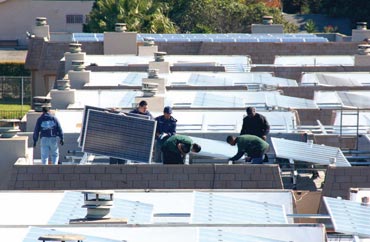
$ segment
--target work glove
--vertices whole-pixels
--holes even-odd
[[[64,140],[60,140],[60,145],[64,146],[62,145],[64,145]]]

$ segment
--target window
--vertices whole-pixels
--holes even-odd
[[[77,14],[79,15],[66,15],[66,23],[69,24],[82,24],[83,22],[83,15]]]

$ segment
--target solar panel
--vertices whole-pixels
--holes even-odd
[[[271,139],[273,147],[275,151],[276,157],[280,158],[291,159],[295,161],[302,161],[316,164],[325,165],[329,165],[331,160],[335,158],[336,162],[333,164],[334,166],[347,167],[351,166],[347,159],[345,157],[340,149],[336,147],[314,144],[309,144],[305,142],[301,142],[290,140],[272,137]]]
[[[84,129],[84,137],[82,150],[84,152],[101,155],[138,162],[143,162],[150,163],[152,154],[155,133],[156,125],[156,121],[144,119],[123,114],[119,114],[89,109],[87,111],[86,126]]]
[[[329,213],[336,232],[366,237],[370,237],[370,226],[369,222],[370,212],[370,205],[363,205],[360,203],[352,201],[339,199],[328,197],[324,197],[324,201],[326,206]]]
[[[284,206],[271,204],[264,202],[259,202],[233,198],[217,195],[210,193],[194,192],[194,206],[192,216],[192,223],[197,224],[288,224]]]
[[[86,105],[84,109],[83,119],[82,122],[82,126],[79,141],[79,147],[82,147],[85,137],[85,133],[86,125],[88,110],[95,110],[102,111],[106,111],[107,109],[91,106]]]
[[[128,224],[147,224],[151,222],[153,208],[153,204],[148,204],[136,201],[132,201],[118,198],[115,197],[110,213],[112,218],[126,218]],[[84,205],[84,198],[82,192],[65,192],[62,200],[48,222],[49,225],[58,225],[69,224],[69,221],[73,219],[80,219],[85,217],[87,212],[86,208],[82,208],[82,205]]]
[[[210,228],[208,229],[204,228],[200,228],[198,231],[198,241],[201,242],[218,242],[223,241],[228,242],[226,241],[239,242],[247,242],[245,241],[252,242],[289,242],[286,240],[282,240],[272,239],[256,236],[249,235],[233,232],[229,232],[224,230],[220,228],[218,229],[214,229]]]
[[[231,146],[227,143],[224,141],[220,141],[202,138],[192,136],[191,138],[194,142],[195,143],[200,144],[202,148],[200,152],[196,155],[205,156],[207,156],[217,158],[225,159],[225,160],[233,156],[237,153],[237,149],[235,146]]]

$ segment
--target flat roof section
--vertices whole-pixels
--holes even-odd
[[[308,56],[275,56],[274,65],[283,66],[354,66],[354,55],[342,55],[328,56],[322,55],[310,56],[306,55]]]
[[[339,73],[331,72],[317,72],[315,73],[303,73],[301,80],[301,85],[308,86],[364,86],[370,86],[370,72],[343,72]]]

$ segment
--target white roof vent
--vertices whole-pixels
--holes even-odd
[[[154,95],[158,92],[158,88],[159,84],[157,83],[143,83],[142,86],[143,96],[145,97],[149,97],[156,96]]]
[[[366,30],[367,28],[367,22],[357,22],[356,25],[358,30]]]
[[[154,38],[150,37],[146,37],[142,40],[144,40],[144,46],[154,46],[155,42],[154,44]]]
[[[38,112],[42,112],[42,108],[45,107],[51,107],[51,98],[47,96],[34,96],[33,99],[33,106],[35,111]]]
[[[263,17],[263,24],[268,25],[272,25],[273,23],[273,17],[271,16],[266,16],[268,15],[264,16]]]
[[[83,192],[84,196],[84,203],[83,208],[87,208],[87,213],[85,217],[87,219],[106,219],[110,218],[110,209],[113,205],[113,196],[114,192],[112,191],[86,191],[88,192]]]
[[[81,71],[85,70],[85,68],[84,61],[82,60],[72,60],[71,63],[71,65],[74,71]]]
[[[358,54],[361,55],[370,55],[370,44],[362,44],[358,45]]]
[[[70,88],[70,80],[68,78],[65,78],[57,80],[57,89],[60,90],[69,90]]]
[[[164,52],[155,52],[154,55],[155,62],[164,62],[164,56],[168,53]]]
[[[0,137],[3,138],[11,138],[17,135],[17,134],[20,130],[19,127],[20,120],[16,119],[3,119],[1,120],[0,121]]]
[[[45,17],[36,17],[36,26],[43,26],[47,25],[47,18]]]
[[[80,53],[81,51],[81,46],[83,46],[79,43],[70,43],[69,45],[69,49],[71,53]]]
[[[148,78],[151,79],[157,79],[159,78],[158,73],[159,73],[159,69],[149,69],[148,72]]]
[[[116,23],[115,26],[115,32],[126,32],[127,28],[127,24],[125,23]]]

